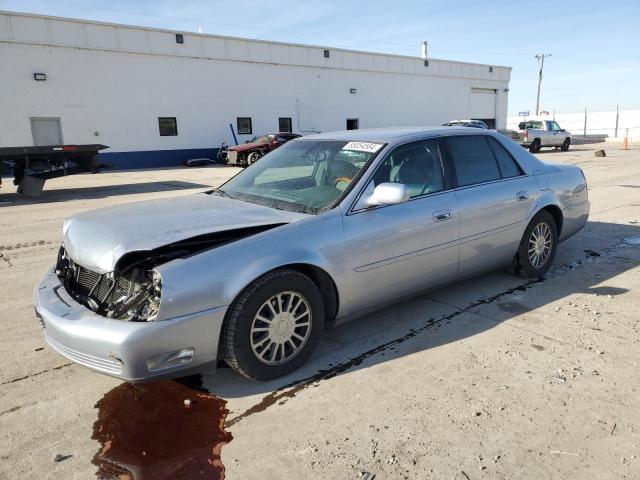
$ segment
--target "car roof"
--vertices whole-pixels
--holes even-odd
[[[419,137],[436,136],[444,133],[448,134],[457,133],[470,133],[479,134],[478,129],[469,127],[429,126],[423,127],[400,127],[378,128],[352,130],[328,132],[310,135],[301,138],[300,140],[310,139],[319,140],[354,141],[391,143],[413,137]]]

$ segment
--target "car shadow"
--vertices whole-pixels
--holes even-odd
[[[0,194],[0,207],[9,207],[13,205],[19,205],[60,202],[76,199],[97,199],[117,196],[168,191],[204,188],[211,188],[211,185],[181,181],[170,181],[158,181],[137,183],[106,185],[91,187],[68,188],[47,190],[45,184],[45,189],[40,197],[29,197],[14,193]]]
[[[625,251],[636,250],[625,262],[616,262],[586,280],[581,277],[579,289],[572,281],[554,282],[554,288],[537,288],[539,280],[529,281],[503,270],[495,271],[436,290],[425,293],[325,331],[316,352],[304,366],[291,374],[273,381],[257,382],[244,378],[227,367],[203,374],[203,387],[212,394],[224,398],[238,398],[260,394],[267,394],[258,404],[239,416],[248,415],[272,405],[283,396],[294,396],[297,391],[332,377],[361,369],[477,335],[519,315],[549,304],[575,293],[616,296],[625,293],[627,289],[602,285],[607,280],[640,264],[640,255],[638,247],[624,245],[625,238],[640,236],[640,226],[589,221],[580,233],[561,244],[552,269],[548,275],[549,279],[562,275],[577,275],[580,268],[587,264],[603,260],[612,255],[613,247],[619,247]],[[491,319],[478,315],[464,315],[488,304],[493,304]]]

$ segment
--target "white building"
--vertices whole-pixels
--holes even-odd
[[[2,67],[0,97],[0,147],[64,142],[69,144],[100,143],[110,146],[104,162],[126,167],[177,164],[181,159],[213,154],[222,141],[233,144],[231,123],[241,143],[255,134],[274,132],[289,128],[299,133],[387,126],[438,125],[453,119],[481,119],[502,129],[506,126],[508,86],[511,68],[416,57],[392,55],[127,26],[11,12],[0,12],[0,63]]]

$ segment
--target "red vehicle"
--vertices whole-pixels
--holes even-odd
[[[261,157],[270,151],[291,140],[300,137],[301,135],[285,132],[275,133],[256,136],[249,140],[245,143],[229,148],[227,155],[227,165],[248,166],[255,162]]]

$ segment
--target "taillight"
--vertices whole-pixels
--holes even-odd
[[[525,129],[523,134],[523,138],[527,139],[528,137],[528,130]]]

